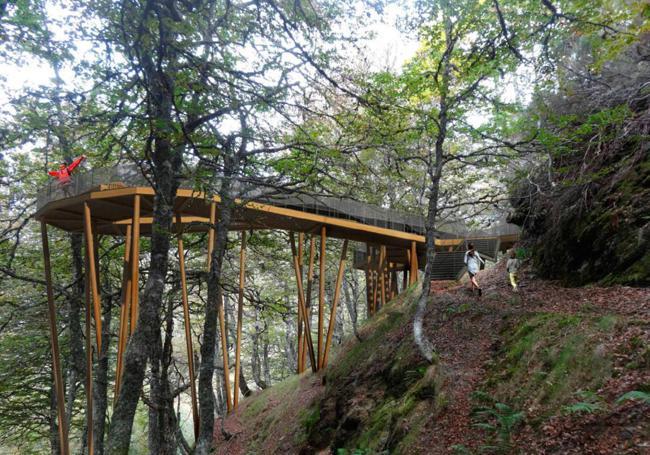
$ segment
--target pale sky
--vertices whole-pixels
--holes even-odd
[[[380,70],[388,67],[396,71],[401,67],[403,63],[414,55],[418,45],[416,37],[408,37],[398,30],[395,23],[400,13],[398,6],[392,5],[385,9],[381,22],[375,22],[368,29],[376,36],[365,44],[368,53],[364,56],[369,60],[372,69]],[[5,63],[0,66],[0,103],[4,104],[20,90],[49,84],[54,79],[54,74],[49,64],[40,62],[35,59],[31,59],[19,66]],[[50,9],[50,14],[56,19],[64,19],[67,14],[78,15],[60,7]],[[73,83],[75,75],[70,68],[63,68],[61,75],[66,84]],[[77,41],[76,44],[78,56],[81,56],[91,48],[90,44]],[[66,28],[53,28],[52,32],[57,40],[66,40]]]

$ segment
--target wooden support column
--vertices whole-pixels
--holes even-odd
[[[417,249],[416,242],[412,240],[411,244],[410,257],[410,280],[409,284],[413,284],[417,282],[418,276],[418,267],[419,269],[418,262]]]
[[[239,380],[241,364],[241,346],[242,332],[243,310],[245,276],[245,260],[246,238],[246,232],[242,230],[241,237],[239,269],[238,312],[237,327],[236,334],[237,332],[235,361],[235,372],[233,398],[233,408],[237,409],[238,405],[239,387]]]
[[[122,288],[120,316],[120,320],[118,330],[118,344],[115,386],[113,402],[116,403],[121,384],[121,380],[123,369],[123,358],[126,346],[126,342],[128,335],[128,325],[130,309],[131,289],[131,254],[132,226],[127,224],[125,239],[125,245],[123,265]]]
[[[311,324],[311,314],[312,292],[314,270],[315,248],[315,239],[313,235],[310,238],[310,244],[309,261],[307,277],[307,285],[305,301],[307,318],[310,318],[310,326]],[[305,336],[303,336],[302,357],[302,369],[301,373],[305,371],[306,367],[307,345],[307,341]]]
[[[222,292],[219,291],[218,313],[218,317],[220,329],[220,335],[222,350],[224,373],[224,386],[226,393],[226,398],[227,410],[229,413],[232,409],[232,397],[230,385],[229,366],[227,344],[227,337],[225,323],[225,317],[223,297]],[[208,257],[207,261],[208,271],[209,273],[212,263],[211,258],[215,243],[216,225],[216,203],[212,201],[210,212],[210,227],[208,235]]]
[[[379,268],[378,272],[379,276],[381,301],[380,308],[384,306],[386,302],[386,270],[385,272],[386,266],[386,247],[382,245],[380,248],[380,253]]]
[[[370,247],[369,243],[366,243],[366,265],[365,270],[366,292],[366,296],[367,316],[369,316],[371,311],[371,292],[372,294],[371,287],[371,275],[370,277],[371,272],[370,268],[371,262]]]
[[[85,333],[86,363],[85,391],[86,395],[86,422],[87,440],[88,454],[92,455],[94,451],[93,422],[93,378],[92,374],[93,368],[93,357],[91,337],[91,320],[92,316],[91,307],[92,303],[91,288],[89,271],[90,259],[86,253],[85,260]],[[88,251],[88,237],[86,237],[86,251]]]
[[[344,240],[335,287],[335,290],[329,322],[322,363],[320,366],[321,369],[327,366],[328,355],[330,349],[336,320],[336,316],[341,287],[344,275],[348,243],[348,239]]]
[[[130,310],[130,334],[134,333],[137,323],[139,308],[139,254],[140,232],[141,198],[137,193],[134,197],[134,206],[133,221],[131,251],[132,255],[131,260],[131,287]]]
[[[184,320],[184,324],[189,375],[190,383],[191,401],[195,440],[198,437],[199,431],[199,415],[196,386],[194,363],[194,357],[191,333],[189,306],[185,266],[182,222],[180,214],[176,214],[176,222],[178,230],[178,244],[179,266],[181,281],[181,290]]]
[[[379,288],[378,272],[379,268],[379,258],[377,255],[377,249],[373,247],[373,261],[372,278],[373,288],[372,311],[372,315],[376,314],[377,308],[377,303]]]
[[[101,353],[101,349],[102,341],[101,336],[102,330],[101,307],[97,277],[95,251],[90,208],[88,203],[84,202],[84,228],[86,243],[86,255],[88,259],[86,263],[86,273],[89,277],[90,289],[94,312],[95,330],[96,338],[97,354]]]
[[[302,359],[303,361],[303,329],[302,314],[299,310],[297,313],[297,373],[300,374],[303,370]],[[303,250],[304,234],[299,232],[298,241],[298,256],[299,266],[301,277],[303,276]]]
[[[46,223],[41,220],[41,231],[44,267],[48,305],[48,315],[53,365],[52,369],[55,385],[55,392],[57,405],[58,433],[61,451],[61,455],[68,455],[70,452],[69,448],[68,433],[65,412],[65,400],[63,388],[63,382],[59,348],[58,343],[58,333],[56,319],[56,311],[52,281],[49,244]]]
[[[290,232],[290,239],[292,254],[293,255],[294,269],[297,283],[298,293],[298,301],[299,310],[302,314],[303,320],[305,325],[305,329],[304,331],[307,342],[308,350],[313,373],[317,371],[317,366],[313,343],[311,335],[310,321],[309,320],[304,299],[304,293],[302,281],[302,276],[300,275],[299,266],[297,258],[297,253],[295,245],[295,240],[293,232]]]
[[[318,326],[317,345],[318,353],[317,358],[319,369],[322,363],[323,347],[324,308],[325,302],[325,287],[326,269],[325,265],[326,249],[326,226],[321,226],[321,233],[320,252],[319,261],[319,294],[318,317]]]

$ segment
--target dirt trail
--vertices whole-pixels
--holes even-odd
[[[603,314],[637,318],[648,326],[650,322],[650,289],[626,287],[600,287],[566,288],[555,282],[536,279],[530,275],[522,274],[519,293],[514,293],[506,281],[504,264],[500,263],[490,270],[480,272],[477,277],[483,289],[483,298],[472,293],[467,284],[448,286],[433,285],[434,301],[426,318],[429,336],[439,354],[447,374],[448,405],[442,414],[427,422],[418,449],[423,453],[455,453],[452,446],[461,445],[469,449],[479,449],[483,434],[474,427],[470,414],[472,410],[471,394],[485,378],[485,365],[497,349],[505,314],[539,313],[543,312],[569,314],[586,311],[592,314]],[[595,415],[588,418],[558,418],[545,429],[549,441],[540,444],[529,429],[525,429],[517,440],[519,447],[528,447],[528,453],[577,453],[612,454],[616,431],[633,421],[639,421],[620,409],[614,409],[601,423]],[[646,373],[627,372],[608,382],[601,392],[613,400],[631,383],[650,383],[650,376]],[[629,330],[612,339],[604,349],[615,349],[634,337],[642,336],[648,342],[650,334],[640,328]],[[591,426],[602,425],[606,422],[616,428],[592,439],[586,430]],[[650,416],[647,405],[634,403],[623,406],[634,415],[642,414],[647,422]],[[454,314],[464,306],[478,309],[478,314],[468,319]],[[567,436],[564,432],[583,432],[581,436]],[[552,440],[557,448],[550,449]],[[632,450],[624,453],[642,453]]]
[[[537,313],[611,315],[638,322],[610,335],[601,348],[610,352],[618,352],[635,338],[650,345],[650,289],[619,287],[564,288],[558,283],[536,279],[530,274],[522,274],[521,293],[514,294],[506,282],[504,264],[500,262],[496,267],[479,273],[478,279],[483,288],[483,298],[472,295],[466,284],[452,285],[438,283],[425,320],[425,330],[439,355],[439,370],[443,377],[442,411],[424,414],[425,422],[412,446],[412,453],[433,454],[455,453],[452,446],[461,445],[476,452],[486,440],[486,434],[475,426],[471,414],[473,404],[471,396],[486,378],[486,371],[503,341],[501,332],[510,317]],[[513,443],[527,453],[591,453],[595,454],[638,453],[644,442],[638,439],[650,418],[648,404],[630,402],[622,405],[611,405],[609,411],[596,417],[579,415],[554,417],[541,432],[525,425],[517,433]],[[270,399],[264,407],[253,413],[254,418],[244,417],[248,405],[245,400],[241,411],[227,418],[225,425],[235,437],[225,442],[218,427],[215,433],[219,453],[314,453],[313,449],[305,449],[305,441],[300,434],[301,409],[307,408],[312,401],[322,399],[325,392],[320,376],[307,375],[296,382],[295,389],[289,395],[294,404],[285,413],[275,428],[262,429],[259,424],[267,419],[280,404]],[[615,373],[598,392],[611,403],[634,384],[650,384],[648,369],[634,370],[625,367],[626,355],[616,353]],[[407,323],[386,336],[385,343],[395,346],[410,339],[412,327]],[[364,400],[365,381],[371,381],[370,376],[355,379],[350,396]],[[249,445],[263,429],[268,435],[262,445],[252,449]],[[364,407],[353,398],[346,405]]]

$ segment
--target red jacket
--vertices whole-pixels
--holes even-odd
[[[56,178],[61,184],[66,184],[71,182],[70,176],[72,172],[86,157],[85,155],[81,155],[81,156],[77,158],[69,165],[61,164],[59,171],[49,171],[48,174]]]

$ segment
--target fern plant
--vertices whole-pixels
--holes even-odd
[[[493,408],[488,407],[478,408],[475,412],[476,417],[484,421],[473,424],[478,428],[481,428],[493,434],[497,444],[494,446],[483,446],[481,449],[500,452],[507,451],[511,445],[512,434],[515,428],[524,418],[524,413],[520,411],[516,411],[506,404],[497,402]]]
[[[649,405],[650,401],[650,393],[638,390],[634,390],[626,393],[617,399],[615,403],[619,404],[625,401],[632,400],[638,400]]]
[[[590,391],[580,391],[575,394],[581,399],[581,401],[562,407],[563,411],[568,414],[589,414],[597,412],[604,409],[606,405],[603,399],[595,393]]]

